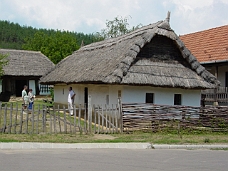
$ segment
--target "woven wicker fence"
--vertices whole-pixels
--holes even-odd
[[[176,106],[160,105],[148,104],[132,103],[130,104],[122,104],[123,126],[123,131],[144,130],[148,130],[156,132],[156,131],[164,129],[177,129],[177,130],[189,128],[192,129],[208,129],[214,131],[228,131],[228,107],[202,107],[180,106]]]

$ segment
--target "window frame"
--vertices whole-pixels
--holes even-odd
[[[150,103],[154,104],[154,93],[146,93],[145,96],[145,103]],[[148,96],[151,95],[152,95],[152,102],[147,102]]]
[[[182,105],[182,94],[174,94],[174,103],[172,104],[177,105]],[[180,97],[177,97],[178,96]]]

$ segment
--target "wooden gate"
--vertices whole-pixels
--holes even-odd
[[[106,105],[97,105],[99,106],[94,106],[92,121],[91,122],[93,126],[92,127],[92,132],[97,133],[115,133],[120,132],[120,131],[119,127],[121,122],[121,118],[120,111],[117,105],[108,106]]]

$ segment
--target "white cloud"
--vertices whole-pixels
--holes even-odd
[[[211,6],[214,2],[214,0],[171,0],[173,3],[180,7],[186,8],[188,9],[203,8],[209,6]]]
[[[227,15],[228,1],[226,0],[162,0],[160,1],[154,0],[82,0],[24,0],[0,0],[0,20],[9,20],[13,22],[18,22],[19,24],[42,28],[51,28],[56,29],[77,31],[90,33],[98,31],[105,27],[106,20],[111,20],[118,15],[123,17],[130,16],[133,18],[129,20],[130,25],[136,25],[140,23],[144,25],[152,23],[165,18],[168,10],[171,11],[171,25],[178,34],[182,34],[218,26],[228,23]]]

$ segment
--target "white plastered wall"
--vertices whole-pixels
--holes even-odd
[[[70,86],[71,86],[76,94],[75,105],[84,104],[84,88],[87,87],[88,89],[88,95],[91,95],[92,99],[92,104],[101,105],[107,104],[108,105],[117,104],[118,95],[118,91],[121,91],[122,101],[124,103],[145,103],[145,99],[146,93],[154,93],[154,104],[174,105],[174,94],[182,94],[182,105],[193,106],[200,106],[200,102],[201,96],[200,90],[191,90],[175,88],[159,88],[147,86],[132,86],[110,85],[97,85],[89,84],[85,85],[81,84],[75,84],[73,85],[55,85],[54,90],[55,95],[54,98],[55,102],[65,104],[67,104],[68,90]]]
[[[159,88],[147,86],[124,86],[123,91],[123,97],[122,102],[125,103],[145,103],[146,92],[147,93],[154,93],[154,104],[169,105],[174,105],[174,94],[181,94],[182,96],[182,105],[195,106],[200,106],[200,102],[201,96],[200,90],[191,90],[175,88]]]

